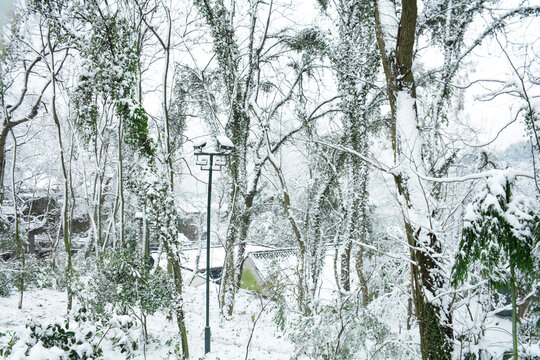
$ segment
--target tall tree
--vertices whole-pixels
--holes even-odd
[[[337,39],[335,48],[330,54],[337,80],[339,90],[342,96],[341,103],[343,114],[343,145],[354,150],[360,154],[367,155],[369,148],[370,127],[373,121],[374,110],[373,99],[377,97],[374,92],[379,56],[376,50],[376,43],[373,18],[371,15],[374,11],[372,2],[366,1],[347,2],[343,1],[335,1],[335,19],[337,30]],[[367,285],[362,268],[363,254],[363,247],[359,247],[353,257],[353,239],[363,242],[367,241],[369,195],[368,191],[369,175],[369,165],[349,155],[341,170],[346,179],[344,192],[345,216],[344,232],[341,236],[341,259],[340,284],[345,291],[350,291],[351,265],[355,259],[357,274],[361,282],[364,303],[368,302]],[[320,2],[324,7],[326,2]]]
[[[253,1],[248,4],[234,2],[228,7],[223,0],[196,0],[195,4],[206,22],[213,40],[213,50],[219,71],[220,81],[225,91],[224,97],[226,122],[224,130],[235,146],[235,150],[228,167],[231,177],[229,223],[225,244],[226,254],[221,284],[221,305],[223,314],[232,314],[235,294],[240,284],[241,271],[249,228],[252,218],[252,210],[264,164],[268,162],[270,154],[263,155],[268,148],[265,132],[279,112],[292,98],[294,89],[299,85],[301,77],[308,67],[304,62],[289,57],[292,51],[302,50],[304,35],[309,38],[309,32],[298,36],[290,35],[288,30],[275,29],[271,20],[276,12],[274,2],[265,3],[258,0]],[[238,15],[235,10],[241,6],[248,10],[248,19],[247,48],[239,46],[240,41],[236,30]],[[287,59],[291,66],[291,72],[277,71],[273,65],[278,59]],[[291,132],[270,143],[272,155],[290,137]],[[270,92],[277,96],[267,96]],[[217,119],[207,119],[213,123]],[[247,172],[252,166],[254,171]]]
[[[149,193],[142,196],[146,201],[144,205],[145,211],[148,211],[149,221],[158,230],[158,239],[165,249],[174,280],[177,297],[174,309],[181,340],[183,358],[189,358],[189,350],[183,303],[183,279],[181,269],[181,246],[178,236],[178,213],[175,201],[175,173],[174,162],[176,149],[171,145],[176,135],[176,145],[181,148],[181,142],[184,114],[178,108],[182,108],[184,99],[181,97],[171,98],[171,83],[169,75],[171,71],[171,60],[173,49],[172,42],[173,20],[171,16],[171,8],[161,2],[146,2],[133,1],[138,11],[138,16],[145,26],[144,32],[149,32],[158,43],[158,47],[163,54],[161,104],[161,121],[158,127],[158,132],[163,134],[159,139],[160,147],[154,153],[150,161],[153,173],[150,178],[157,178],[162,180],[154,183],[147,184]],[[153,18],[158,9],[163,18]],[[161,30],[159,24],[163,24],[165,28]],[[173,135],[173,129],[178,130]],[[159,163],[164,165],[159,167]]]
[[[443,286],[445,282],[441,265],[437,258],[441,254],[442,248],[441,240],[430,220],[429,202],[418,175],[427,173],[421,152],[422,148],[422,139],[419,129],[416,98],[416,86],[412,67],[413,63],[418,11],[416,0],[404,0],[400,3],[402,12],[398,18],[395,3],[385,0],[376,1],[375,17],[377,36],[387,87],[387,95],[391,111],[391,140],[395,165],[400,164],[393,176],[404,225],[406,235],[410,249],[411,267],[411,287],[415,313],[419,326],[422,355],[423,359],[451,359],[453,333],[451,325],[452,320],[441,302],[431,301],[430,296]]]
[[[485,9],[484,2],[431,2],[426,6],[420,29],[429,28],[434,42],[440,44],[444,54],[444,66],[436,71],[442,85],[431,107],[431,116],[427,122],[420,121],[418,114],[417,87],[413,66],[419,14],[416,1],[404,0],[397,4],[391,1],[379,0],[376,4],[375,18],[378,44],[386,81],[387,96],[390,106],[391,142],[394,156],[393,177],[409,246],[411,263],[411,288],[416,317],[419,323],[422,355],[424,359],[445,359],[450,357],[453,337],[451,315],[441,299],[432,300],[432,295],[446,284],[444,257],[444,233],[441,227],[443,181],[436,181],[446,175],[456,154],[441,145],[440,127],[447,115],[444,108],[451,93],[451,81],[459,70],[464,58],[485,39],[499,29],[503,28],[509,18],[535,13],[538,9],[525,7],[513,9],[492,21],[470,46],[464,47],[464,33],[476,15]]]

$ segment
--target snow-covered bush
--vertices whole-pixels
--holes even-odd
[[[99,345],[99,339],[96,335],[96,326],[91,326],[87,323],[80,323],[75,327],[71,329],[67,320],[63,324],[58,322],[44,325],[34,319],[26,325],[27,333],[13,346],[11,354],[7,359],[18,359],[39,357],[41,359],[97,359],[101,358],[102,351]]]
[[[0,332],[0,356],[5,357],[6,357],[11,354],[13,347],[17,342],[19,338],[15,332],[10,332],[4,333]]]
[[[97,317],[108,317],[113,313],[126,314],[131,309],[143,310],[145,314],[151,314],[161,308],[168,307],[172,300],[172,284],[168,275],[160,268],[151,269],[150,265],[135,257],[132,252],[110,252],[105,256],[103,268],[94,274],[88,284],[79,290],[77,296]]]
[[[345,298],[336,300],[330,303],[321,302],[314,306],[311,315],[301,315],[292,324],[288,330],[289,336],[296,346],[295,357],[306,355],[311,358],[334,359],[386,359],[396,354],[397,350],[389,339],[392,335],[387,327],[377,319],[377,317],[366,308],[360,305],[357,299]]]
[[[36,286],[39,288],[43,288],[59,290],[65,290],[66,279],[65,278],[65,274],[56,267],[52,265],[51,261],[48,259],[41,262],[36,273]],[[59,254],[56,256],[63,260],[64,254]],[[77,272],[74,270],[75,278],[77,277]]]
[[[116,349],[128,358],[138,349],[135,331],[138,327],[138,323],[135,318],[125,315],[112,315],[108,321],[95,321],[90,319],[85,308],[81,308],[74,312],[73,317],[60,322],[55,322],[45,325],[34,319],[26,324],[26,332],[19,339],[15,333],[0,336],[3,341],[0,344],[0,354],[10,359],[25,359],[30,358],[54,360],[55,359],[101,359],[105,345]]]
[[[0,297],[5,297],[10,295],[13,290],[20,291],[21,283],[21,275],[25,276],[23,280],[25,291],[31,288],[40,287],[39,280],[41,276],[42,269],[40,260],[33,254],[25,254],[25,264],[23,270],[21,267],[21,263],[20,259],[13,259],[6,261],[0,261]]]
[[[3,262],[3,260],[0,264],[0,297],[6,297],[10,295],[13,287],[15,275],[15,264],[12,262]]]

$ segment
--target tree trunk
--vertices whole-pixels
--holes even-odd
[[[18,309],[22,309],[23,304],[25,277],[24,279],[25,269],[25,245],[20,235],[19,226],[19,221],[17,201],[17,197],[15,183],[15,173],[17,153],[17,141],[13,130],[10,130],[13,140],[13,153],[11,175],[12,185],[13,207],[14,214],[15,220],[15,241],[18,247],[21,258],[21,267],[19,277],[19,286],[20,296],[18,305]]]
[[[435,260],[441,252],[441,245],[434,233],[429,231],[431,225],[415,228],[408,215],[413,213],[424,219],[431,216],[423,206],[421,198],[423,191],[419,187],[415,172],[424,172],[421,153],[421,145],[414,143],[422,140],[418,128],[415,84],[412,69],[417,13],[416,0],[403,0],[397,34],[393,34],[381,24],[380,10],[393,6],[388,0],[379,0],[376,5],[375,17],[378,43],[386,79],[391,112],[392,145],[396,164],[402,164],[401,172],[393,176],[402,212],[405,231],[410,248],[411,270],[411,286],[414,309],[419,326],[421,351],[423,360],[442,360],[451,358],[452,350],[452,320],[449,315],[443,320],[444,311],[443,303],[428,302],[426,293],[435,294],[442,287],[444,280],[439,263]],[[396,43],[392,44],[387,37],[397,35]],[[404,126],[409,126],[410,133],[403,133]],[[387,2],[383,8],[378,5],[382,2]],[[412,189],[414,196],[410,196]]]
[[[189,359],[189,352],[187,336],[187,331],[185,323],[185,317],[183,309],[182,298],[183,300],[182,277],[180,263],[177,256],[172,249],[171,245],[165,239],[164,244],[168,256],[169,262],[172,268],[175,286],[177,292],[180,298],[178,304],[176,305],[175,312],[177,320],[177,324],[179,329],[181,341],[183,359]]]
[[[517,289],[516,282],[515,267],[512,260],[510,264],[511,275],[510,284],[511,288],[512,306],[512,329],[513,351],[513,359],[518,360],[518,350],[517,327]]]
[[[0,205],[3,204],[4,196],[4,177],[6,161],[5,160],[5,147],[8,134],[11,128],[6,124],[4,123],[0,132]],[[3,120],[6,122],[6,119]]]
[[[120,213],[119,217],[120,233],[119,240],[121,248],[126,248],[125,239],[125,205],[124,190],[123,167],[123,154],[122,150],[123,140],[123,123],[121,118],[119,116],[118,133],[118,193],[119,209]]]
[[[340,281],[343,291],[349,292],[351,290],[350,285],[350,269],[351,259],[352,245],[352,241],[349,239],[345,245],[345,248],[341,255],[340,259],[341,263],[341,281]]]
[[[52,115],[56,127],[57,133],[60,156],[60,160],[63,177],[64,189],[64,203],[62,215],[63,222],[62,227],[64,244],[67,256],[67,262],[65,270],[66,287],[67,295],[67,312],[71,312],[72,306],[72,249],[69,219],[69,179],[67,171],[65,156],[64,146],[62,138],[61,126],[56,107],[56,78],[54,53],[50,37],[51,37],[50,28],[47,37],[48,45],[50,50],[51,64],[52,90]]]
[[[364,251],[361,246],[357,253],[356,260],[356,269],[359,280],[362,296],[362,304],[366,307],[369,303],[369,293],[368,282],[365,276],[362,268],[364,261]]]

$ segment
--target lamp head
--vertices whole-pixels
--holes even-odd
[[[207,143],[207,140],[204,138],[201,139],[193,142],[193,144],[194,152],[197,153],[202,152]]]
[[[234,146],[232,142],[228,137],[222,135],[216,137],[217,147],[219,152],[224,154],[228,154],[232,152],[234,150]]]

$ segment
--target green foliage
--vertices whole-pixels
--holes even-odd
[[[527,107],[523,107],[522,110],[525,113],[524,118],[527,131],[528,135],[533,139],[536,139],[536,142],[533,142],[533,146],[539,153],[540,151],[538,140],[539,142],[538,136],[540,136],[540,117],[537,112],[531,110]]]
[[[0,217],[0,253],[8,252],[13,251],[17,248],[14,240],[15,236],[15,230],[13,224],[7,219],[3,217]]]
[[[293,50],[299,52],[303,52],[324,54],[327,50],[327,46],[325,37],[321,30],[317,28],[307,28],[300,31],[293,36],[284,39],[286,44]]]
[[[152,314],[161,309],[166,308],[172,303],[173,285],[168,274],[159,268],[154,269],[147,263],[136,257],[132,251],[118,252],[112,251],[104,255],[103,267],[101,271],[93,277],[88,286],[79,290],[78,297],[98,318],[106,318],[115,313],[125,314],[130,312],[130,309],[138,309],[147,314]]]
[[[12,285],[13,280],[10,276],[10,272],[6,271],[7,270],[3,267],[0,271],[0,297],[6,297],[10,295],[11,293],[12,288],[11,283]]]
[[[322,10],[325,11],[328,9],[329,1],[330,0],[317,0],[318,3]]]
[[[148,135],[149,134],[148,127],[148,115],[142,106],[137,106],[132,109],[126,103],[119,103],[117,106],[117,113],[122,118],[125,125],[125,132],[124,141],[138,150],[150,157],[154,154],[154,147]]]
[[[131,316],[113,314],[107,319],[103,321],[98,320],[83,307],[73,312],[73,317],[66,319],[62,322],[55,322],[45,325],[36,320],[32,320],[26,324],[26,333],[22,340],[13,333],[5,334],[0,334],[0,339],[10,334],[10,340],[5,344],[0,344],[0,355],[6,356],[11,354],[15,358],[39,355],[44,358],[79,359],[103,359],[102,347],[105,342],[130,357],[138,347],[133,333],[137,328],[137,321]]]
[[[15,270],[18,265],[11,261],[4,261],[0,260],[0,297],[5,297],[9,296],[16,280],[16,275]],[[0,217],[0,254],[5,254],[10,256],[15,253],[16,246],[14,238],[15,233],[12,225],[8,221],[8,220]]]
[[[29,355],[31,348],[39,343],[47,349],[58,348],[64,351],[68,359],[96,359],[101,358],[102,350],[95,344],[90,343],[95,337],[95,332],[93,327],[83,329],[78,327],[76,331],[69,329],[69,323],[67,320],[64,324],[54,323],[44,326],[39,321],[32,321],[25,326],[30,331],[29,336],[29,340],[26,344],[28,347],[24,355]]]
[[[87,31],[78,31],[71,29],[66,29],[66,41],[74,48],[79,51],[82,60],[78,82],[72,97],[75,114],[75,123],[85,141],[91,143],[104,124],[99,122],[110,122],[106,115],[112,115],[107,111],[111,105],[125,129],[125,142],[141,153],[151,157],[153,153],[153,147],[148,135],[148,116],[140,103],[136,98],[140,61],[138,51],[137,31],[133,25],[119,13],[100,8],[101,4],[94,2],[76,3],[64,17],[64,21],[69,16],[70,20]],[[58,19],[53,17],[54,21],[62,21],[62,18]]]
[[[28,5],[32,10],[37,12],[45,16],[53,16],[53,15],[61,12],[63,8],[67,5],[67,0],[28,0]]]
[[[509,263],[526,276],[531,276],[531,280],[538,279],[540,273],[537,256],[533,251],[540,241],[540,214],[538,203],[522,196],[516,196],[512,194],[513,179],[506,172],[487,180],[485,189],[480,193],[467,208],[461,242],[452,273],[452,282],[454,286],[464,282],[467,277],[469,267],[474,263],[478,264],[481,275],[489,280],[490,284],[499,288],[507,288],[510,284]]]
[[[5,357],[9,356],[11,353],[13,349],[13,347],[17,342],[20,339],[15,332],[13,332],[7,331],[9,332],[5,333],[0,332],[0,356]]]
[[[157,238],[157,242],[175,245],[178,243],[178,215],[174,201],[174,196],[171,191],[168,181],[165,174],[159,174],[154,168],[146,168],[144,175],[145,182],[141,184],[141,199],[146,199],[148,206],[148,222],[157,230],[153,233]]]
[[[245,269],[242,273],[241,280],[241,288],[258,292],[261,290],[253,274],[249,269]]]

